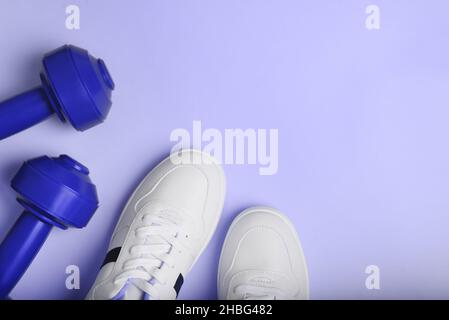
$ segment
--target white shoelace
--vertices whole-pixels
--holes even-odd
[[[263,287],[251,285],[248,285],[240,285],[235,288],[235,293],[241,296],[243,300],[283,300],[291,298],[278,288],[272,287]]]
[[[180,254],[187,249],[180,240],[180,237],[189,237],[189,232],[187,227],[176,212],[164,210],[156,213],[145,213],[142,217],[142,226],[135,229],[136,236],[141,242],[132,246],[129,251],[131,257],[125,261],[123,267],[124,271],[116,276],[114,280],[114,284],[124,284],[129,282],[153,299],[158,299],[160,295],[154,284],[157,283],[164,285],[167,283],[165,268],[175,268],[175,262],[171,253],[176,251]]]

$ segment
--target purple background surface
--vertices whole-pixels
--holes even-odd
[[[54,231],[11,296],[17,299],[82,299],[87,292],[102,260],[113,228],[124,204],[138,181],[171,150],[170,133],[175,128],[192,129],[192,120],[201,120],[204,128],[279,128],[279,172],[273,176],[260,176],[256,165],[227,165],[228,192],[222,220],[208,248],[186,279],[180,299],[216,299],[216,276],[219,253],[227,228],[235,215],[248,206],[262,204],[278,207],[291,218],[299,231],[309,266],[312,299],[335,298],[449,298],[449,142],[449,1],[322,0],[318,1],[243,0],[211,1],[105,1],[16,1],[0,0],[0,100],[38,84],[41,56],[66,42],[88,48],[91,53],[105,59],[117,85],[112,112],[105,124],[83,133],[78,133],[55,118],[0,143],[0,240],[22,211],[8,184],[23,160],[44,154],[55,155],[67,153],[89,166],[103,204],[85,230]],[[65,28],[65,7],[72,3],[81,6],[81,30],[71,32]],[[72,263],[81,268],[81,289],[70,291],[65,288],[65,267]],[[370,4],[379,5],[381,12],[381,29],[369,31],[365,27],[365,7]],[[364,267],[378,264],[381,272],[381,290],[366,290]]]

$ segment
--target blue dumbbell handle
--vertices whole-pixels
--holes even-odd
[[[47,238],[53,226],[39,219],[33,214],[25,210],[13,227],[9,232],[3,241],[0,246],[0,299],[6,299],[12,290],[23,275],[39,251],[41,247]]]
[[[45,92],[42,87],[38,87],[31,90],[11,98],[5,101],[0,103],[0,141],[12,135],[37,124],[53,114],[54,112],[48,100]]]

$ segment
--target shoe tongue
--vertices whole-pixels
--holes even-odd
[[[151,225],[160,226],[168,225],[166,226],[181,224],[182,222],[180,214],[173,209],[164,204],[159,201],[152,201],[145,206],[140,209],[144,215],[148,215],[147,218],[149,222],[152,214],[154,214],[162,217],[159,223],[158,221]],[[147,236],[144,242],[145,244],[150,245],[165,244],[166,240],[158,235]]]

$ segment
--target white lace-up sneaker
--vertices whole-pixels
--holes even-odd
[[[305,260],[298,236],[292,224],[285,216],[275,209],[264,207],[254,207],[244,211],[232,223],[225,240],[220,259],[218,274],[218,297],[222,300],[256,300],[285,299],[308,299],[309,294],[307,269]]]
[[[181,287],[183,280],[207,245],[213,234],[218,223],[224,202],[225,190],[225,178],[223,170],[212,157],[199,151],[191,150],[182,150],[171,155],[149,173],[131,197],[122,214],[110,244],[108,253],[94,285],[88,295],[87,299],[175,299]]]

